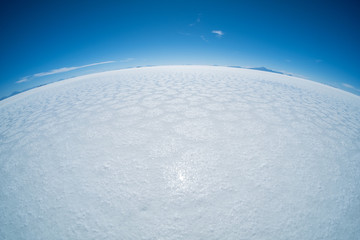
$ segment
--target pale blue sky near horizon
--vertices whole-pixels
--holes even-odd
[[[0,13],[0,25],[2,33],[0,40],[1,61],[0,98],[17,91],[76,75],[105,70],[150,65],[190,64],[259,67],[263,66],[274,70],[286,72],[312,80],[325,83],[359,94],[360,84],[360,56],[359,6],[353,1],[288,1],[282,0],[268,1],[106,1],[10,1],[6,0],[1,2]]]

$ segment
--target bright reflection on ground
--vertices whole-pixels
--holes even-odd
[[[186,181],[185,180],[185,176],[181,170],[179,170],[178,173],[178,179],[182,182]]]

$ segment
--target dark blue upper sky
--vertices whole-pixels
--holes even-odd
[[[286,0],[242,1],[94,1],[30,1],[2,0],[0,8],[0,27],[1,31],[0,46],[0,77],[0,97],[7,95],[14,91],[24,89],[51,81],[81,73],[141,65],[198,64],[236,65],[255,67],[262,66],[299,75],[315,81],[325,82],[355,92],[360,88],[360,9],[355,1],[290,1]],[[97,65],[82,67],[93,63],[104,63]]]

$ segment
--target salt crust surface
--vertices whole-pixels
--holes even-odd
[[[73,78],[28,91],[0,102],[0,239],[328,239],[360,239],[360,97],[317,83],[293,77],[253,70],[205,66],[165,66],[114,71]]]

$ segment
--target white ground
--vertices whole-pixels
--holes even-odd
[[[0,239],[189,239],[360,239],[360,97],[327,86],[297,78],[253,70],[203,66],[173,66],[122,70],[84,76],[48,85],[13,97],[0,102]]]

